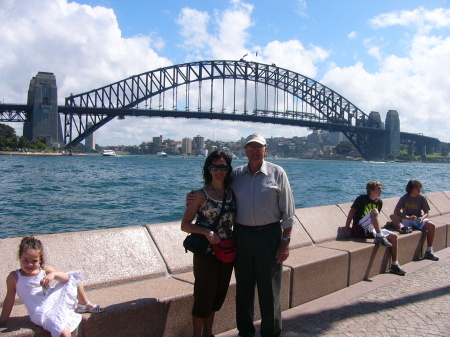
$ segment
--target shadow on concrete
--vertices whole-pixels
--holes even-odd
[[[349,318],[356,319],[360,316],[365,316],[370,314],[398,308],[412,303],[424,301],[443,296],[447,296],[450,292],[450,285],[419,293],[384,302],[369,301],[340,306],[335,308],[314,313],[300,314],[294,318],[284,319],[283,323],[287,325],[292,324],[300,325],[299,331],[302,331],[302,336],[317,335],[322,335],[334,325],[341,321]],[[377,291],[383,291],[381,289]]]

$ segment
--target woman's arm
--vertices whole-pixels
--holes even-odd
[[[18,278],[16,273],[15,272],[11,272],[8,276],[6,281],[7,291],[3,304],[2,308],[2,312],[0,316],[0,324],[5,324],[9,318],[14,304],[16,293],[16,287]]]
[[[66,273],[57,271],[53,268],[49,266],[48,266],[44,268],[46,275],[40,282],[41,286],[46,287],[50,286],[49,285],[52,280],[56,280],[63,283],[68,281],[70,276]]]

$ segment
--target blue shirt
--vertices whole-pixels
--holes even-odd
[[[264,160],[260,170],[252,174],[247,164],[233,169],[233,180],[232,187],[236,196],[237,208],[236,223],[248,226],[260,226],[280,221],[283,228],[288,228],[297,222],[295,215],[295,203],[287,175],[283,168],[277,165]]]

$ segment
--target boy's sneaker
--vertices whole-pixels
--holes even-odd
[[[428,260],[438,261],[439,259],[439,257],[434,254],[434,251],[426,251],[424,255],[424,259],[430,259]]]
[[[403,226],[400,230],[400,231],[402,234],[406,234],[410,233],[409,228],[411,227]]]
[[[392,247],[392,245],[384,236],[378,237],[380,236],[375,236],[375,240],[374,238],[375,244],[377,244],[386,247]]]
[[[408,233],[412,233],[413,229],[412,227],[407,227],[408,229]]]
[[[406,272],[398,265],[391,265],[390,273],[391,273],[402,276],[406,274]]]

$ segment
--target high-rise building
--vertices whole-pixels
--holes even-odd
[[[162,144],[163,136],[161,135],[158,137],[153,137],[153,143],[155,143],[158,147],[162,146]]]
[[[204,137],[197,135],[197,136],[193,138],[193,149],[199,150],[204,148]]]
[[[185,154],[191,154],[192,152],[192,139],[187,137],[182,139],[182,152]]]

